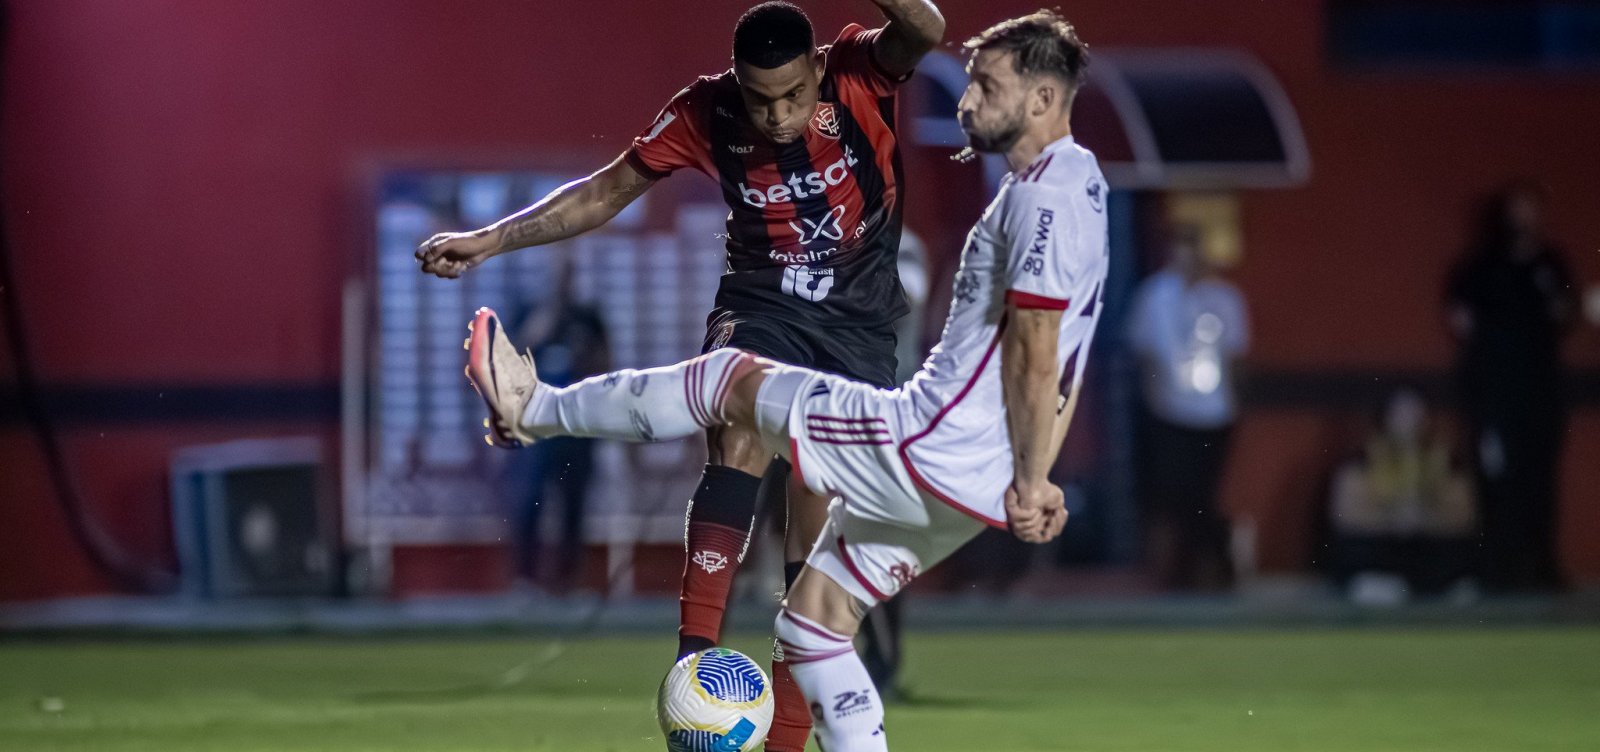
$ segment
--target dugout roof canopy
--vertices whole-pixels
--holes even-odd
[[[1213,190],[1288,187],[1302,184],[1309,177],[1310,163],[1303,133],[1288,97],[1271,72],[1255,57],[1240,50],[1196,49],[1094,50],[1089,76],[1074,105],[1073,126],[1076,139],[1096,154],[1112,188]],[[920,65],[908,111],[913,143],[961,149],[967,143],[955,120],[956,104],[968,80],[961,60],[948,54],[932,54]]]

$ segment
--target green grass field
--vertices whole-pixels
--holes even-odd
[[[1600,630],[1276,631],[1105,631],[912,634],[908,643],[907,700],[890,708],[887,726],[894,749],[911,752],[1039,750],[1283,752],[1293,750],[1515,751],[1600,749]],[[0,643],[0,750],[186,751],[329,750],[662,750],[650,703],[671,643],[659,638],[600,638],[567,643],[559,654],[540,638],[422,638]],[[763,641],[752,635],[731,645],[761,656]]]

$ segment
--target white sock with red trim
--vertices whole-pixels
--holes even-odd
[[[561,435],[640,441],[662,441],[685,437],[700,429],[725,424],[723,407],[736,365],[751,356],[732,348],[723,348],[673,366],[639,370],[630,369],[594,376],[565,388],[540,387],[521,415],[521,426],[538,438]]]
[[[810,705],[819,746],[828,752],[885,752],[888,748],[883,726],[884,712],[882,701],[849,636],[841,635],[785,608],[781,610],[775,624],[775,631],[791,673]]]

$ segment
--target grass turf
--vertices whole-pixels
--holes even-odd
[[[889,708],[888,728],[894,749],[914,752],[1039,750],[1288,752],[1296,750],[1514,751],[1600,749],[1600,629],[1537,630],[1283,631],[1100,631],[912,634],[904,680],[909,698]],[[662,750],[650,703],[672,643],[664,639],[621,637],[569,641],[557,656],[550,641],[533,638],[332,639],[0,643],[0,750],[189,751],[352,750]],[[762,639],[751,635],[731,645],[759,657]]]

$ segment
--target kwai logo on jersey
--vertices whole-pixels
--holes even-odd
[[[1023,270],[1035,276],[1041,276],[1045,265],[1044,260],[1045,254],[1050,242],[1055,211],[1040,207],[1039,212],[1039,218],[1035,230],[1032,243],[1023,264]]]
[[[844,146],[842,157],[822,170],[803,175],[794,174],[788,180],[763,189],[750,187],[742,182],[737,185],[743,202],[755,208],[763,208],[771,204],[786,203],[824,193],[828,187],[840,184],[850,173],[850,168],[858,163],[849,146]]]
[[[800,265],[785,266],[782,288],[783,292],[811,302],[819,302],[827,296],[833,285],[833,269],[817,269]]]
[[[833,103],[825,102],[819,102],[812,120],[812,127],[818,134],[830,139],[838,139],[840,135],[840,128],[836,110]]]
[[[798,234],[800,244],[808,245],[820,238],[835,241],[842,240],[844,235],[840,222],[844,214],[845,206],[834,206],[826,215],[819,220],[814,220],[804,217],[799,218],[799,223],[789,220],[788,225]]]

